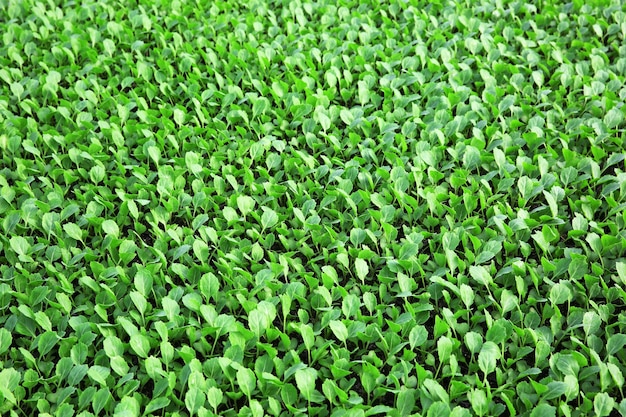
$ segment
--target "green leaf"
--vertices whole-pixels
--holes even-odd
[[[255,204],[256,204],[255,200],[248,196],[242,195],[241,195],[237,197],[237,205],[241,213],[245,216],[254,210]]]
[[[348,110],[344,108],[345,109],[341,109],[340,113],[340,117],[343,122],[348,126],[351,126],[354,121],[354,115]]]
[[[588,261],[585,256],[582,255],[572,254],[572,260],[568,267],[568,271],[571,279],[575,281],[580,279],[589,272],[588,265]]]
[[[472,170],[478,168],[481,162],[480,151],[475,147],[470,145],[466,147],[465,152],[463,156],[463,164],[468,170]]]
[[[506,95],[501,101],[498,105],[498,110],[500,115],[502,114],[509,109],[514,105],[516,100],[515,96],[510,95]]]
[[[41,326],[45,331],[52,332],[52,324],[48,316],[43,311],[39,311],[34,314],[35,318],[35,320],[39,326]]]
[[[600,417],[609,416],[613,410],[615,406],[615,400],[607,393],[601,392],[595,395],[593,405],[596,416]]]
[[[309,402],[313,398],[313,394],[315,390],[315,384],[317,377],[317,371],[312,368],[308,367],[303,369],[298,369],[295,373],[296,386],[301,392],[304,398]]]
[[[79,226],[74,223],[70,223],[63,224],[63,228],[66,233],[72,238],[79,241],[82,241],[82,230]]]
[[[614,129],[618,127],[622,122],[624,118],[624,115],[620,109],[613,107],[608,111],[604,117],[604,122],[606,126],[610,129]]]
[[[262,207],[263,213],[261,219],[261,224],[263,228],[264,229],[268,229],[274,226],[278,221],[278,217],[277,213],[273,210],[269,208],[265,207]]]
[[[4,368],[0,373],[0,397],[4,396],[4,400],[11,404],[16,404],[16,399],[14,394],[19,384],[21,378],[21,374],[13,368]]]
[[[207,393],[207,397],[208,401],[211,406],[216,411],[218,407],[222,402],[223,398],[223,394],[222,390],[216,387],[210,387]]]
[[[369,273],[369,267],[366,261],[358,257],[355,261],[355,268],[357,276],[363,282],[368,275]]]
[[[143,316],[146,311],[148,303],[147,302],[146,298],[140,293],[136,291],[131,291],[129,294],[130,297],[140,314]]]
[[[425,388],[429,391],[430,397],[436,401],[440,401],[448,405],[450,402],[449,394],[446,391],[438,382],[433,379],[426,379],[423,383]]]
[[[341,321],[336,320],[332,320],[328,323],[333,333],[338,340],[345,343],[348,337],[348,331],[346,325]]]
[[[550,300],[553,304],[558,305],[562,304],[572,299],[572,294],[570,288],[564,283],[560,282],[554,285],[553,285],[550,291]]]
[[[138,417],[140,414],[140,405],[138,401],[135,397],[124,396],[121,400],[116,406],[114,412],[113,417]],[[110,394],[107,389],[106,393],[110,396]]]
[[[622,350],[626,344],[626,334],[617,333],[609,337],[606,346],[607,354],[613,355]]]
[[[154,163],[154,164],[158,166],[161,158],[161,153],[159,149],[155,146],[152,145],[147,147],[147,153]]]
[[[305,345],[305,347],[309,352],[313,348],[315,341],[315,335],[313,329],[310,324],[305,324],[301,323],[298,327]]]
[[[108,403],[111,397],[110,392],[107,388],[101,388],[92,395],[91,401],[93,409],[97,416],[100,412],[104,409]]]
[[[3,328],[1,329],[0,330],[0,355],[6,352],[10,347],[12,343],[13,338],[12,337],[11,332],[10,332],[4,328]]]
[[[102,230],[107,234],[117,237],[119,236],[119,228],[116,222],[112,220],[108,219],[102,223]]]
[[[490,286],[493,282],[492,278],[486,268],[482,266],[477,266],[471,265],[469,271],[472,278],[479,283],[485,286]]]
[[[329,129],[331,125],[331,121],[327,114],[322,111],[317,113],[318,119],[322,128],[325,132]]]
[[[543,395],[543,399],[547,400],[551,400],[559,397],[566,393],[567,389],[567,385],[563,382],[559,381],[553,381],[547,384],[547,391]]]
[[[89,368],[88,373],[89,378],[101,385],[102,387],[106,387],[107,385],[106,379],[110,376],[110,369],[102,366],[94,365]]]
[[[403,244],[400,250],[399,255],[399,259],[402,260],[406,260],[410,259],[416,255],[418,253],[419,249],[419,245],[416,243],[408,241]]]
[[[453,345],[452,341],[446,336],[441,336],[437,341],[437,351],[440,362],[445,363],[449,361],[451,353],[452,353]]]
[[[583,328],[586,336],[596,333],[600,328],[602,322],[600,316],[596,312],[592,311],[584,312],[583,319]]]
[[[255,118],[259,115],[261,114],[265,114],[267,110],[271,107],[268,99],[264,97],[258,97],[253,103],[253,118]]]
[[[396,398],[396,407],[399,412],[401,416],[408,416],[412,414],[415,406],[416,397],[414,389],[408,389],[404,386],[402,386],[399,391]]]
[[[475,296],[474,292],[471,286],[462,283],[459,289],[461,299],[467,308],[471,307],[473,305]]]
[[[201,407],[203,407],[206,400],[205,394],[198,388],[192,387],[187,392],[185,395],[185,405],[187,409],[192,416],[197,414]]]
[[[530,417],[555,417],[556,415],[556,409],[555,407],[545,403],[542,403],[538,405],[531,411]]]
[[[10,240],[10,244],[11,248],[16,254],[24,256],[24,255],[28,255],[31,246],[25,238],[21,236],[13,236]]]
[[[75,386],[79,384],[87,374],[89,369],[87,365],[82,364],[74,366],[70,372],[67,377],[67,382],[69,386]]]
[[[621,281],[623,285],[626,285],[626,263],[624,262],[620,261],[616,262],[616,270]]]
[[[169,321],[174,321],[178,315],[180,311],[180,307],[177,301],[174,300],[168,296],[162,298],[161,302],[162,302],[163,309]]]
[[[475,413],[479,416],[483,416],[487,414],[489,409],[489,402],[486,393],[481,389],[472,389],[468,394],[468,398],[473,409]]]
[[[144,415],[148,415],[153,413],[156,411],[166,407],[171,403],[171,400],[165,397],[160,397],[158,398],[152,399],[146,406],[146,407],[144,411]]]
[[[149,297],[152,291],[153,281],[152,275],[149,270],[143,267],[139,267],[136,274],[134,278],[134,284],[136,289],[145,297]]]
[[[39,352],[40,356],[44,356],[49,353],[52,349],[57,343],[59,339],[58,335],[54,332],[50,331],[46,331],[46,332],[40,335],[37,347]]]
[[[354,316],[357,316],[360,309],[361,303],[359,299],[356,295],[352,294],[347,294],[349,295],[345,296],[342,302],[342,311],[347,319],[349,319]]]
[[[140,333],[137,333],[130,336],[130,346],[133,351],[139,356],[144,359],[149,356],[150,348],[150,342],[148,338]]]
[[[480,264],[487,262],[494,258],[495,256],[501,252],[502,248],[502,243],[497,240],[489,240],[482,248],[482,250],[476,258],[475,263]]]
[[[478,357],[478,362],[480,370],[486,375],[490,374],[491,372],[495,371],[497,366],[497,362],[500,358],[501,354],[500,350],[496,344],[490,341],[488,341],[483,344]]]
[[[499,319],[494,321],[488,329],[486,334],[485,339],[494,343],[497,345],[502,343],[506,341],[510,334],[511,323],[504,319]]]
[[[411,349],[415,349],[415,348],[423,345],[428,339],[428,332],[424,325],[417,325],[412,328],[409,334],[409,342]]]
[[[242,392],[249,398],[250,398],[252,394],[256,387],[256,377],[253,371],[249,369],[244,367],[240,367],[237,372],[236,376],[237,378],[237,382]]]

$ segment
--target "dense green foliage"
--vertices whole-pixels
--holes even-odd
[[[384,1],[187,1],[153,0],[140,2],[0,0],[0,414],[15,416],[291,416],[476,416],[512,415],[549,416],[626,415],[623,387],[626,368],[626,175],[625,170],[626,10],[619,1]]]

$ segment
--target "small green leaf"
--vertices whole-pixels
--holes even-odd
[[[543,395],[543,399],[547,400],[551,400],[559,397],[566,393],[567,389],[567,384],[563,382],[559,381],[553,381],[547,384],[547,391]]]
[[[112,220],[108,219],[102,222],[102,229],[106,234],[111,235],[118,237],[119,235],[119,228],[116,222]]]
[[[156,165],[158,166],[161,156],[160,149],[153,145],[147,147],[147,151],[149,156],[155,164]]]
[[[487,287],[493,283],[492,277],[491,276],[485,267],[481,266],[477,266],[471,265],[469,271],[471,277],[479,283]]]
[[[331,121],[327,114],[323,112],[319,112],[317,113],[318,119],[322,127],[322,128],[325,132],[329,129],[331,125]]]
[[[21,255],[27,255],[29,251],[31,246],[25,238],[21,236],[13,236],[10,240],[10,244],[11,248],[16,254]]]
[[[480,264],[484,263],[490,260],[502,251],[502,243],[498,240],[489,240],[482,248],[482,250],[476,258],[475,263]]]
[[[40,335],[37,347],[39,352],[41,356],[44,356],[51,351],[51,349],[55,346],[59,339],[58,335],[54,332],[50,331],[46,331],[46,332]]]
[[[144,415],[148,415],[152,414],[156,411],[166,407],[171,403],[171,400],[165,397],[160,397],[152,400],[148,403],[145,409],[144,414]]]
[[[538,405],[531,411],[530,417],[555,417],[556,415],[556,408],[546,403],[542,403]]]
[[[177,301],[174,300],[168,296],[162,298],[161,302],[162,302],[163,309],[169,321],[174,321],[180,312],[180,307]]]
[[[11,332],[3,328],[1,329],[0,330],[0,355],[4,353],[8,350],[12,343],[12,337]]]
[[[72,238],[79,241],[82,241],[82,230],[79,226],[74,223],[67,223],[63,225],[63,227],[64,231]]]
[[[369,273],[369,267],[367,263],[364,259],[358,258],[355,261],[355,268],[357,276],[363,282]]]
[[[595,396],[593,404],[594,405],[594,409],[596,416],[601,417],[609,416],[613,410],[615,405],[615,401],[609,394],[604,392],[600,392]]]
[[[344,124],[348,126],[351,126],[354,121],[354,117],[352,113],[348,110],[344,108],[345,109],[341,109],[340,113],[340,117]]]
[[[572,259],[568,267],[568,271],[571,279],[574,281],[580,280],[583,276],[589,272],[588,261],[585,255],[572,254]]]
[[[619,277],[622,283],[622,284],[626,285],[626,262],[623,262],[619,261],[617,262],[616,263],[616,269]]]
[[[273,210],[269,208],[265,207],[262,207],[263,213],[261,219],[261,224],[263,228],[264,229],[268,229],[274,226],[278,221],[278,217],[277,213]]]
[[[110,374],[110,369],[102,366],[94,365],[89,368],[88,375],[91,379],[99,384],[103,387],[107,386],[106,380]]]
[[[445,363],[449,361],[451,353],[452,353],[453,345],[452,341],[446,336],[441,336],[437,341],[437,351],[440,362]]]
[[[140,414],[140,405],[138,401],[135,397],[124,396],[121,400],[116,406],[114,412],[113,417],[138,417]],[[108,398],[110,394],[107,389]]]
[[[472,287],[466,284],[461,284],[459,290],[461,298],[461,299],[467,308],[469,308],[473,305],[475,296]]]
[[[301,392],[306,400],[309,401],[312,399],[315,388],[315,382],[317,378],[317,372],[314,368],[307,367],[303,369],[298,369],[295,373],[296,386]]]
[[[415,406],[416,396],[414,389],[408,389],[404,386],[402,386],[399,391],[396,398],[396,407],[400,413],[400,415],[404,417],[412,414]]]
[[[406,260],[410,259],[416,255],[419,251],[419,246],[418,244],[413,242],[408,241],[404,243],[403,244],[399,253],[399,257],[398,259],[402,260]]]
[[[130,336],[130,346],[135,353],[142,358],[146,359],[149,355],[150,349],[150,342],[148,338],[140,333],[137,333]]]
[[[472,389],[468,394],[468,398],[473,410],[478,416],[482,416],[486,415],[489,409],[489,402],[486,393],[481,389]]]
[[[346,325],[341,321],[336,320],[332,320],[328,323],[332,331],[337,339],[345,343],[348,337],[348,331]]]
[[[212,408],[216,411],[218,407],[222,402],[223,398],[223,394],[222,390],[216,387],[212,387],[208,389],[207,396],[208,401]]]
[[[237,197],[237,205],[241,213],[245,216],[254,210],[255,205],[256,203],[254,199],[248,196],[244,195],[241,195]]]
[[[149,270],[143,267],[139,267],[136,274],[134,278],[134,284],[136,289],[145,297],[149,297],[152,291],[153,280],[152,275]]]
[[[626,334],[617,333],[609,337],[606,346],[607,354],[613,355],[622,350],[626,344]]]
[[[305,324],[301,323],[298,327],[302,337],[306,349],[310,351],[313,347],[315,342],[315,337],[313,329],[310,324]]]
[[[259,97],[254,101],[253,106],[253,116],[255,119],[258,115],[262,114],[265,114],[267,110],[271,107],[268,99],[264,97]]]
[[[571,291],[567,285],[562,282],[560,282],[552,286],[549,297],[551,302],[556,305],[559,305],[572,300],[572,295]]]
[[[516,100],[515,96],[510,95],[506,95],[501,101],[498,105],[498,110],[501,116],[505,111],[506,111],[512,107]]]
[[[484,374],[487,375],[494,371],[497,365],[497,362],[500,358],[501,354],[500,350],[496,344],[490,341],[488,341],[483,344],[478,357],[478,361],[479,367]]]
[[[10,404],[16,404],[16,399],[14,393],[19,384],[21,378],[21,374],[13,368],[4,368],[0,373],[0,398],[4,397],[3,403],[7,402]]]
[[[409,343],[412,350],[422,345],[428,340],[428,332],[424,325],[417,325],[412,328],[409,334]]]
[[[79,384],[83,379],[87,375],[89,367],[83,364],[74,366],[70,372],[67,377],[67,382],[69,386],[75,386]]]
[[[148,303],[147,302],[146,298],[140,293],[136,291],[130,291],[129,295],[135,306],[141,315],[143,316],[146,311]]]
[[[203,407],[206,400],[205,394],[201,390],[197,388],[191,387],[185,395],[185,405],[187,409],[192,416],[198,413],[201,407]]]
[[[600,316],[596,312],[592,311],[587,311],[583,316],[583,328],[586,336],[594,334],[599,330],[602,323]]]
[[[48,316],[43,311],[39,311],[34,314],[35,318],[35,320],[39,326],[41,326],[45,331],[52,332],[52,324]]]
[[[613,107],[608,111],[604,117],[604,122],[606,126],[610,129],[614,129],[618,127],[624,119],[624,115],[620,109]]]
[[[253,371],[249,369],[244,367],[240,367],[236,375],[239,386],[242,391],[249,399],[256,387],[256,377]]]

